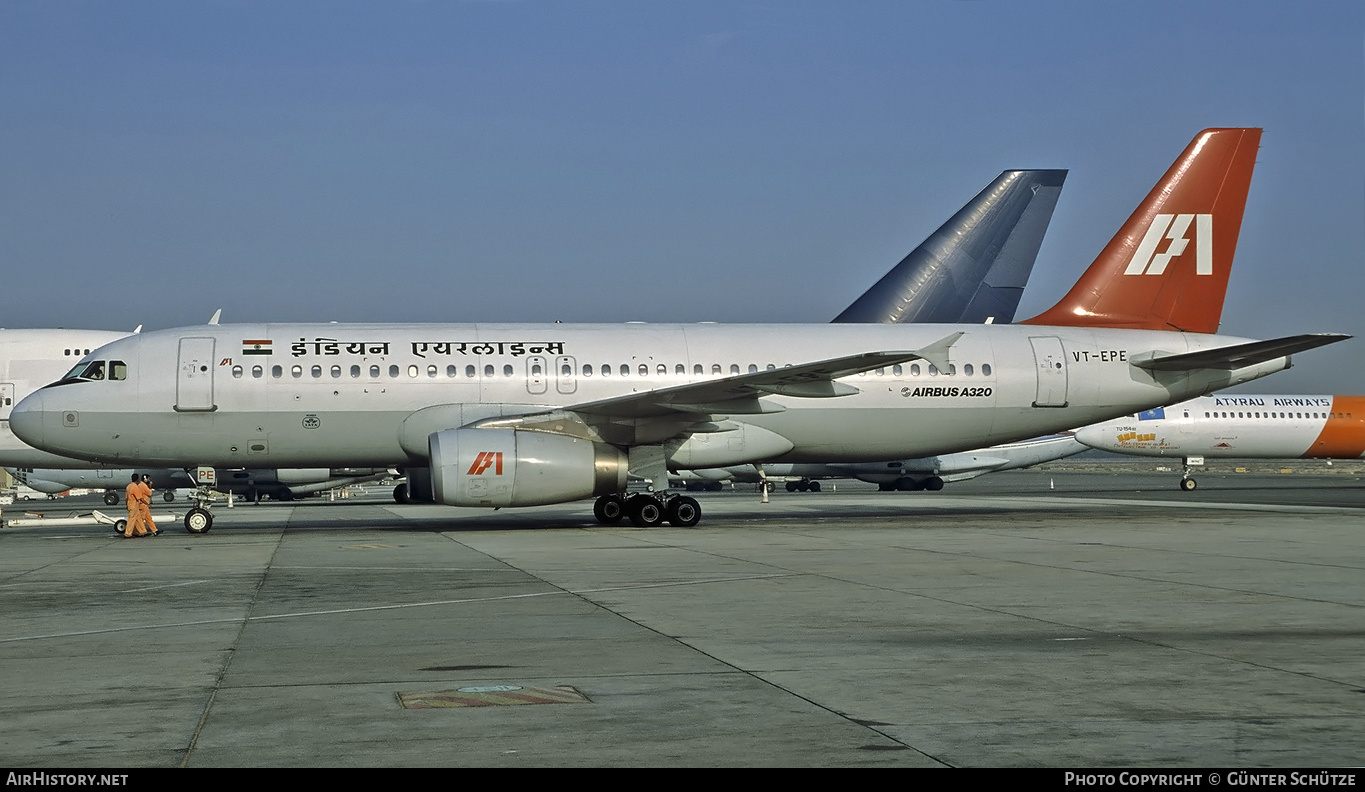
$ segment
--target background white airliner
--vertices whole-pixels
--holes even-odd
[[[1203,397],[1089,426],[1076,431],[1076,438],[1091,448],[1129,455],[1181,458],[1185,469],[1179,485],[1188,492],[1197,488],[1191,469],[1203,464],[1204,458],[1312,459],[1358,459],[1365,455],[1365,396],[1248,395],[1231,394]]]

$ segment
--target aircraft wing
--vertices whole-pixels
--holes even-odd
[[[965,333],[957,332],[919,350],[871,352],[651,390],[534,413],[485,419],[468,425],[472,428],[514,427],[586,437],[596,435],[614,444],[633,445],[656,443],[687,433],[726,431],[710,421],[711,416],[781,412],[785,406],[761,400],[763,396],[776,395],[805,398],[830,398],[858,393],[858,388],[834,380],[911,360],[925,360],[947,369],[947,350]]]
[[[834,380],[912,360],[925,360],[937,363],[946,361],[946,352],[964,333],[956,332],[918,351],[877,351],[647,391],[564,407],[565,411],[581,415],[614,419],[631,419],[673,416],[704,420],[702,416],[713,414],[753,414],[784,411],[780,405],[763,403],[761,397],[771,395],[811,398],[825,398],[850,395],[859,391],[852,386]]]
[[[1132,365],[1154,371],[1183,371],[1201,369],[1233,370],[1348,339],[1351,335],[1328,333],[1298,335],[1265,341],[1260,341],[1208,350],[1170,355],[1151,353],[1132,360]]]

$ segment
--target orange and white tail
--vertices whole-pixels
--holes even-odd
[[[1207,129],[1198,134],[1060,303],[1021,324],[1147,329],[1210,333],[1217,331],[1261,134],[1260,128]]]

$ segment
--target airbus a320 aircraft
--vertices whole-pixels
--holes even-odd
[[[455,506],[531,506],[597,497],[594,513],[605,522],[628,514],[636,525],[696,525],[701,511],[695,499],[667,492],[667,467],[702,468],[761,462],[824,462],[890,460],[954,452],[1053,433],[1189,398],[1284,369],[1291,354],[1345,338],[1340,335],[1304,335],[1261,342],[1216,334],[1260,133],[1257,129],[1213,129],[1199,134],[1061,303],[1019,325],[883,325],[245,324],[171,329],[113,342],[90,356],[126,371],[126,379],[91,381],[75,375],[24,398],[10,416],[15,434],[36,447],[98,461],[183,466],[406,466],[412,495]],[[628,470],[662,486],[659,492],[624,497]],[[190,530],[207,530],[211,516],[197,509],[185,517]]]
[[[1358,459],[1365,455],[1365,396],[1239,395],[1204,397],[1085,427],[1076,432],[1076,437],[1088,447],[1129,455],[1183,458],[1184,471],[1180,483],[1181,490],[1192,491],[1197,487],[1192,468],[1203,465],[1204,458],[1288,459]]]

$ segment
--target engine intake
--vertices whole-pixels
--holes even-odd
[[[446,505],[496,507],[546,505],[625,491],[628,466],[627,455],[613,446],[564,435],[506,429],[453,429],[430,434],[428,441],[431,464],[431,479],[435,501]]]

